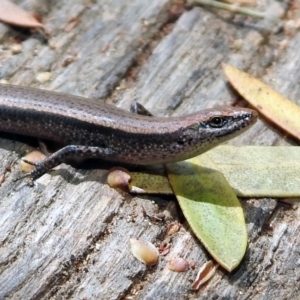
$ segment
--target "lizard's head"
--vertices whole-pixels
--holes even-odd
[[[207,151],[212,148],[235,137],[243,132],[256,122],[257,118],[257,112],[251,109],[231,107],[222,107],[218,108],[209,109],[186,116],[186,122],[181,128],[181,133],[177,141],[179,148],[185,148],[185,153],[184,157],[186,158],[195,156]]]
[[[208,135],[212,135],[214,138],[226,140],[230,139],[238,135],[248,129],[252,125],[256,122],[257,118],[257,112],[251,109],[231,107],[219,107],[221,108],[209,109],[205,111],[205,118],[201,117],[195,125],[199,132],[203,133],[203,131],[206,131]]]

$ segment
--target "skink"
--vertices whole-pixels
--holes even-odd
[[[224,107],[203,110],[185,116],[164,118],[136,115],[126,111],[92,99],[25,87],[1,84],[0,89],[0,131],[21,134],[54,141],[62,143],[66,146],[40,162],[33,164],[37,167],[27,175],[35,180],[52,168],[72,157],[97,158],[134,164],[143,164],[166,163],[184,160],[200,154],[240,134],[256,121],[258,115],[254,110],[242,108]]]

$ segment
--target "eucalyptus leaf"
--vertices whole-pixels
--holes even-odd
[[[245,253],[247,245],[247,231],[243,211],[241,205],[234,192],[224,177],[221,172],[217,171],[213,162],[204,154],[186,161],[173,164],[168,164],[166,166],[170,182],[184,215],[195,234],[209,252],[219,264],[229,271],[231,271],[238,266]]]
[[[226,76],[230,82],[234,87],[243,97],[247,101],[258,111],[273,123],[285,130],[299,140],[300,140],[300,106],[286,98],[282,95],[274,90],[269,86],[258,79],[230,65],[223,64],[223,69]]]
[[[241,147],[227,146],[221,145],[201,155],[203,164],[207,160],[212,163],[210,167],[223,173],[223,174],[238,197],[268,197],[279,198],[300,197],[300,147],[294,146],[245,146]],[[135,193],[150,193],[171,194],[172,192],[167,179],[163,176],[140,173],[131,173],[133,179],[130,186],[142,187],[139,189],[135,189]]]
[[[213,161],[216,169],[222,172],[229,183],[235,191],[236,195],[240,197],[271,197],[275,198],[300,197],[300,147],[294,146],[278,146],[274,147],[266,146],[245,146],[241,147],[227,146],[221,146],[207,152],[209,159]]]

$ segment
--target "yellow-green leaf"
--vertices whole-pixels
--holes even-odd
[[[264,116],[295,137],[300,141],[300,107],[274,90],[270,87],[259,80],[240,70],[230,65],[223,64],[224,73],[230,82],[239,93],[255,108]]]
[[[173,189],[182,210],[188,222],[195,234],[217,262],[229,271],[237,267],[242,259],[245,253],[247,245],[247,232],[242,207],[234,192],[227,182],[223,175],[218,171],[213,169],[214,163],[204,154],[186,161],[167,165],[168,176]]]
[[[223,173],[228,182],[235,192],[238,197],[273,197],[277,198],[300,197],[300,147],[294,146],[250,146],[238,147],[221,145],[205,153],[205,157],[214,163],[211,167]],[[173,193],[167,179],[163,176],[138,173],[132,173],[131,191],[138,193],[152,193],[171,194]]]
[[[224,146],[220,146],[206,153],[214,163],[215,169],[221,171],[235,192],[240,197],[273,197],[277,198],[296,197],[300,197],[300,147],[294,146],[287,147],[279,146],[269,147],[271,146],[246,146],[242,147]]]
[[[136,172],[130,172],[131,178],[131,180],[129,184],[129,191],[133,193],[144,194],[173,194],[173,191],[166,176]]]

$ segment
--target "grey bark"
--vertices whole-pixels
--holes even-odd
[[[256,199],[242,200],[249,232],[249,246],[243,262],[234,272],[229,273],[220,268],[210,282],[196,292],[190,289],[199,267],[210,257],[184,221],[174,197],[137,197],[111,189],[106,183],[107,169],[83,170],[64,164],[51,173],[41,177],[32,189],[23,182],[17,184],[12,181],[18,171],[17,159],[31,149],[26,140],[12,135],[3,135],[0,140],[0,154],[2,169],[12,164],[12,171],[0,188],[0,299],[218,299],[300,299],[299,283],[300,273],[299,208],[281,204],[274,199]],[[15,1],[26,10],[40,12],[51,35],[47,43],[39,33],[24,31],[0,23],[0,78],[14,84],[37,87],[91,97],[126,108],[136,99],[158,116],[180,115],[212,106],[233,104],[239,97],[227,84],[221,69],[221,62],[230,63],[256,76],[299,104],[299,51],[300,35],[297,29],[291,36],[280,30],[285,23],[280,19],[254,20],[229,13],[195,7],[189,10],[168,0],[142,1],[136,0],[126,1],[52,1]],[[169,221],[182,221],[185,226],[173,237],[170,254],[160,257],[159,265],[147,268],[132,256],[129,245],[129,237],[143,237],[157,245],[163,240]],[[247,132],[230,143],[236,145],[279,145],[298,144],[263,118]],[[182,256],[191,262],[196,262],[196,269],[183,273],[174,273],[167,269],[166,262],[174,256]],[[154,223],[144,218],[141,212],[142,205],[150,214],[165,212],[167,223]],[[46,71],[52,73],[52,80],[44,84],[37,83],[36,75]],[[13,55],[11,49],[14,41],[22,38],[22,53]],[[269,1],[268,6],[287,12],[289,6]],[[66,25],[76,17],[81,21],[70,31],[65,31]],[[67,67],[62,63],[69,57],[75,58]],[[300,19],[295,10],[291,18]]]

